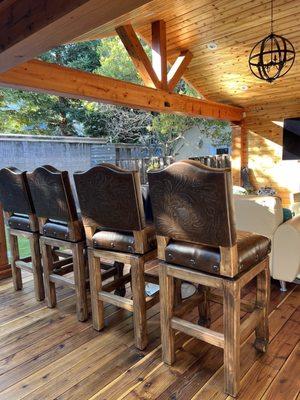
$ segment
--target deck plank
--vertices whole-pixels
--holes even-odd
[[[228,399],[223,392],[223,383],[222,350],[178,332],[176,336],[177,350],[177,362],[170,368],[162,363],[161,356],[159,318],[159,304],[148,311],[149,345],[145,351],[137,350],[134,345],[131,313],[109,305],[105,309],[107,327],[100,333],[93,330],[90,320],[82,324],[76,320],[74,294],[67,288],[59,287],[59,301],[57,309],[48,309],[44,303],[35,303],[31,277],[25,274],[24,291],[14,292],[9,278],[0,284],[0,400],[14,400],[18,399],[37,400],[68,400],[161,399],[180,399],[223,400]],[[242,347],[242,385],[240,399],[282,400],[285,392],[290,392],[293,400],[297,395],[296,391],[298,378],[297,365],[299,350],[296,346],[299,333],[300,310],[297,310],[300,298],[300,288],[289,284],[288,294],[282,294],[276,286],[272,287],[270,323],[271,341],[267,355],[260,356],[253,348],[253,334],[246,340]],[[221,331],[223,322],[221,305],[214,303],[212,313],[213,319],[212,328]],[[254,298],[254,287],[250,287],[244,292],[245,298]],[[197,321],[197,309],[184,318],[193,321]]]
[[[294,348],[294,349],[290,356],[262,398],[262,400],[286,400],[288,394],[289,400],[295,400],[300,393],[300,343]]]
[[[272,299],[273,309],[270,314],[269,320],[270,326],[270,340],[272,341],[274,337],[278,334],[288,320],[295,311],[299,303],[300,292],[294,293],[293,291],[283,295],[278,292],[277,301],[277,305],[274,297],[275,289],[272,294]],[[227,395],[223,393],[223,370],[222,361],[221,359],[220,367],[215,373],[192,398],[194,400],[206,400],[210,399],[219,400],[223,400],[227,399]],[[254,335],[251,335],[242,346],[241,353],[241,377],[244,376],[259,357],[253,346]],[[259,399],[259,397],[254,397],[253,399]],[[246,380],[242,383],[247,384]]]

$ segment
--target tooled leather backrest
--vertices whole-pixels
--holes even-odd
[[[39,167],[32,172],[27,174],[27,178],[36,212],[38,217],[50,219],[67,222],[73,221],[78,219],[74,198],[72,192],[68,174],[68,171],[60,171],[51,166],[45,165],[46,166]]]
[[[88,226],[94,226],[106,228],[114,230],[128,231],[139,230],[143,229],[145,225],[145,219],[142,201],[141,189],[139,181],[139,176],[137,172],[124,170],[112,164],[102,164],[92,168],[85,172],[78,172],[74,174],[74,178],[83,220],[84,224]]]
[[[23,172],[13,167],[8,167],[0,170],[0,202],[2,205],[4,211],[15,213],[24,214],[34,214],[35,212],[30,193],[28,185],[26,176],[26,172]]]
[[[231,174],[229,169],[214,169],[206,166],[197,161],[179,161],[162,170],[148,173],[150,194],[157,234],[181,241],[193,242],[213,246],[232,247],[236,242],[236,233],[232,203],[232,193]]]

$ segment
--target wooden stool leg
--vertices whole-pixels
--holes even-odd
[[[203,299],[201,302],[198,307],[199,315],[199,319],[198,324],[203,326],[209,328],[211,323],[210,307],[209,300],[209,294],[210,288],[207,287],[202,285],[198,285],[198,293],[203,295]]]
[[[14,287],[15,290],[22,290],[23,285],[22,284],[22,278],[21,271],[20,269],[16,267],[16,261],[20,259],[19,252],[18,241],[17,236],[9,234],[9,238],[11,254],[11,261],[12,275]]]
[[[175,307],[180,305],[182,302],[182,280],[180,279],[174,279],[174,305]]]
[[[43,263],[44,281],[44,285],[46,301],[49,308],[52,308],[56,306],[56,294],[55,285],[54,283],[50,281],[50,275],[53,269],[53,262],[52,251],[51,246],[48,245],[42,242],[41,241],[40,246]]]
[[[140,257],[131,262],[131,268],[132,291],[133,299],[133,319],[134,327],[135,343],[136,347],[142,350],[147,346],[148,339],[147,338],[146,310],[145,288],[144,269],[144,260]]]
[[[85,271],[86,273],[86,262],[84,254],[84,243],[75,243],[72,248],[73,262],[74,279],[75,283],[76,299],[76,307],[77,317],[79,321],[86,321],[88,318],[88,312],[87,301]]]
[[[124,263],[119,262],[115,262],[114,265],[114,266],[116,269],[116,274],[114,275],[114,279],[117,280],[121,278],[122,278],[124,269]],[[126,292],[125,284],[117,288],[116,289],[114,293],[115,294],[120,296],[123,297],[125,296]]]
[[[237,396],[239,390],[240,380],[240,287],[238,281],[234,281],[223,279],[224,301],[223,309],[224,315],[224,374],[225,392],[233,397]]]
[[[101,292],[102,286],[102,282],[100,264],[100,259],[95,257],[94,258],[93,250],[89,248],[88,253],[89,268],[90,286],[91,300],[92,312],[93,326],[95,330],[99,331],[104,328],[104,308],[103,301],[99,301],[98,294],[100,290]]]
[[[270,261],[266,260],[266,266],[264,270],[257,276],[257,301],[256,299],[257,304],[262,310],[263,317],[262,317],[261,321],[256,328],[255,332],[256,336],[255,344],[254,345],[257,350],[261,352],[266,352],[269,340],[269,330],[268,311],[270,296],[270,277],[269,262]]]
[[[34,286],[36,300],[40,301],[44,300],[45,296],[43,280],[42,266],[41,259],[39,243],[39,235],[34,233],[30,239],[29,238],[31,254],[32,270],[33,274]]]
[[[54,262],[59,261],[59,257],[56,253],[56,250],[59,250],[59,247],[54,246],[52,249],[52,257]]]
[[[171,319],[173,315],[174,301],[174,278],[167,275],[167,270],[164,265],[160,265],[159,270],[160,297],[160,305],[161,327],[162,356],[163,361],[168,365],[172,365],[175,360],[175,349],[174,332],[171,326]]]

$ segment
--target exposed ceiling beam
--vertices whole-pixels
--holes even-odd
[[[46,0],[40,1],[24,0],[6,1],[0,9],[0,72],[4,72],[10,68],[33,58],[48,50],[66,42],[71,41],[76,37],[81,35],[129,12],[151,1],[151,0],[61,0]]]
[[[64,67],[58,65],[36,60],[31,60],[6,72],[0,74],[0,86],[36,91],[66,97],[82,99],[90,101],[105,102],[135,108],[168,113],[176,113],[196,117],[207,117],[221,119],[236,122],[243,120],[243,109],[241,108],[190,97],[184,95],[172,94],[163,90],[151,88],[122,81],[115,79]]]
[[[149,87],[153,87],[160,88],[160,82],[152,66],[147,54],[142,46],[140,41],[131,25],[124,26],[116,27],[116,31],[126,49],[134,64],[145,85]]]
[[[167,77],[168,81],[168,85],[170,92],[172,92],[181,78],[182,78],[185,71],[191,60],[193,56],[191,52],[189,51],[185,51],[180,54],[172,66],[169,72]]]
[[[152,65],[155,72],[161,84],[161,89],[167,90],[167,59],[166,36],[166,25],[163,20],[159,20],[152,23]]]

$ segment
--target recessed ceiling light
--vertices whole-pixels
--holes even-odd
[[[241,90],[246,91],[248,90],[248,86],[245,84],[244,84],[241,86]]]
[[[207,45],[207,48],[210,50],[216,50],[218,47],[217,43],[213,42],[209,42]]]

